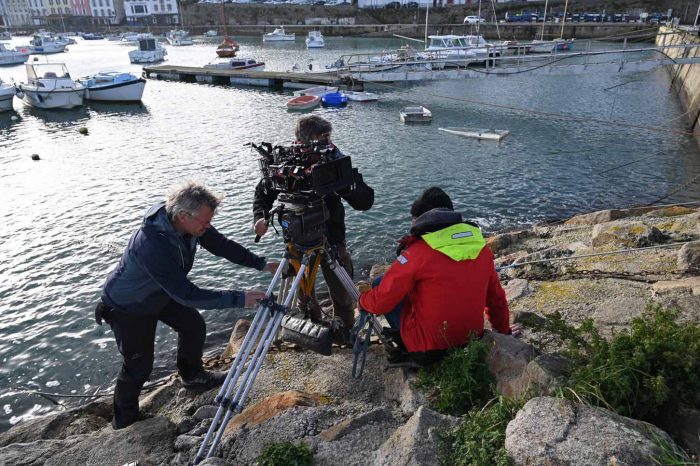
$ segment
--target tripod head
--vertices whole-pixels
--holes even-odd
[[[313,195],[305,194],[291,194],[281,193],[278,198],[280,202],[277,206],[268,212],[267,221],[274,225],[274,217],[277,216],[277,220],[282,229],[284,242],[290,244],[296,249],[301,251],[323,247],[326,242],[326,222],[329,218],[328,210],[323,199]],[[259,242],[260,236],[256,235],[255,242]]]

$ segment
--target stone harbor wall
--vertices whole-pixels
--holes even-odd
[[[506,233],[489,239],[489,245],[494,251],[511,307],[513,322],[545,316],[557,311],[572,323],[591,317],[604,334],[627,327],[649,301],[678,307],[682,321],[700,323],[700,210],[682,207],[601,211],[575,217],[564,223]],[[217,456],[201,464],[254,465],[263,448],[271,442],[302,441],[311,446],[315,465],[435,465],[440,454],[439,430],[456,425],[461,418],[440,414],[431,408],[429,397],[416,386],[416,371],[388,365],[381,345],[371,345],[362,379],[351,379],[353,349],[335,347],[332,356],[325,357],[281,343],[271,348],[242,413],[233,417],[223,436]],[[608,410],[555,396],[567,361],[536,348],[533,334],[527,331],[522,338],[487,332],[483,339],[489,349],[487,364],[496,378],[498,392],[508,397],[525,397],[529,399],[505,429],[505,450],[515,465],[564,464],[589,465],[655,465],[662,443],[672,447],[678,442],[695,455],[700,454],[700,412],[691,409],[659,426],[623,417]],[[140,408],[149,418],[117,432],[110,429],[111,399],[101,399],[79,408],[19,424],[0,436],[0,465],[124,465],[138,461],[139,465],[189,465],[216,411],[215,390],[195,394],[184,389],[175,374],[160,381],[159,387],[143,395]],[[249,323],[240,320],[221,356],[207,362],[225,370],[238,349]],[[632,253],[608,254],[623,249],[657,247]],[[514,261],[531,264],[510,268]]]

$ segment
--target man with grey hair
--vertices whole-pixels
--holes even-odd
[[[198,244],[215,255],[225,258],[234,263],[264,271],[274,272],[279,264],[267,262],[218,232],[210,223],[222,199],[202,185],[194,182],[187,182],[171,192],[166,201],[157,203],[147,211],[140,227],[133,233],[117,267],[111,271],[102,289],[101,302],[96,306],[95,317],[98,324],[104,319],[112,328],[123,361],[114,392],[113,428],[120,429],[140,420],[138,398],[144,383],[148,380],[153,366],[156,324],[161,321],[178,332],[177,366],[184,387],[190,389],[209,389],[222,384],[226,374],[203,370],[202,358],[206,331],[205,321],[196,309],[218,309],[234,307],[252,307],[265,296],[263,291],[216,290],[200,289],[186,277],[192,268]]]

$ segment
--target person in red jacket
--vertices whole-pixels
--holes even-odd
[[[425,191],[414,203],[411,210],[413,220],[409,236],[401,241],[403,249],[377,285],[373,288],[361,294],[359,302],[361,308],[373,314],[385,314],[392,328],[399,328],[402,342],[413,361],[423,365],[435,362],[444,356],[448,348],[463,346],[472,335],[482,336],[484,328],[484,314],[488,318],[494,331],[510,335],[509,309],[506,297],[495,269],[493,253],[488,249],[479,227],[464,220],[461,214],[455,211],[448,195],[441,188],[433,187]]]

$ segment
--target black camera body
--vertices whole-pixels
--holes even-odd
[[[263,142],[258,145],[251,143],[260,155],[259,163],[265,188],[278,192],[278,200],[281,204],[276,211],[278,215],[278,220],[282,228],[285,242],[290,242],[299,248],[305,248],[322,245],[325,234],[325,223],[330,217],[323,198],[329,194],[349,188],[355,183],[350,156],[338,156],[338,150],[334,145],[315,142],[308,144],[294,144],[290,146],[274,146],[269,143]]]

